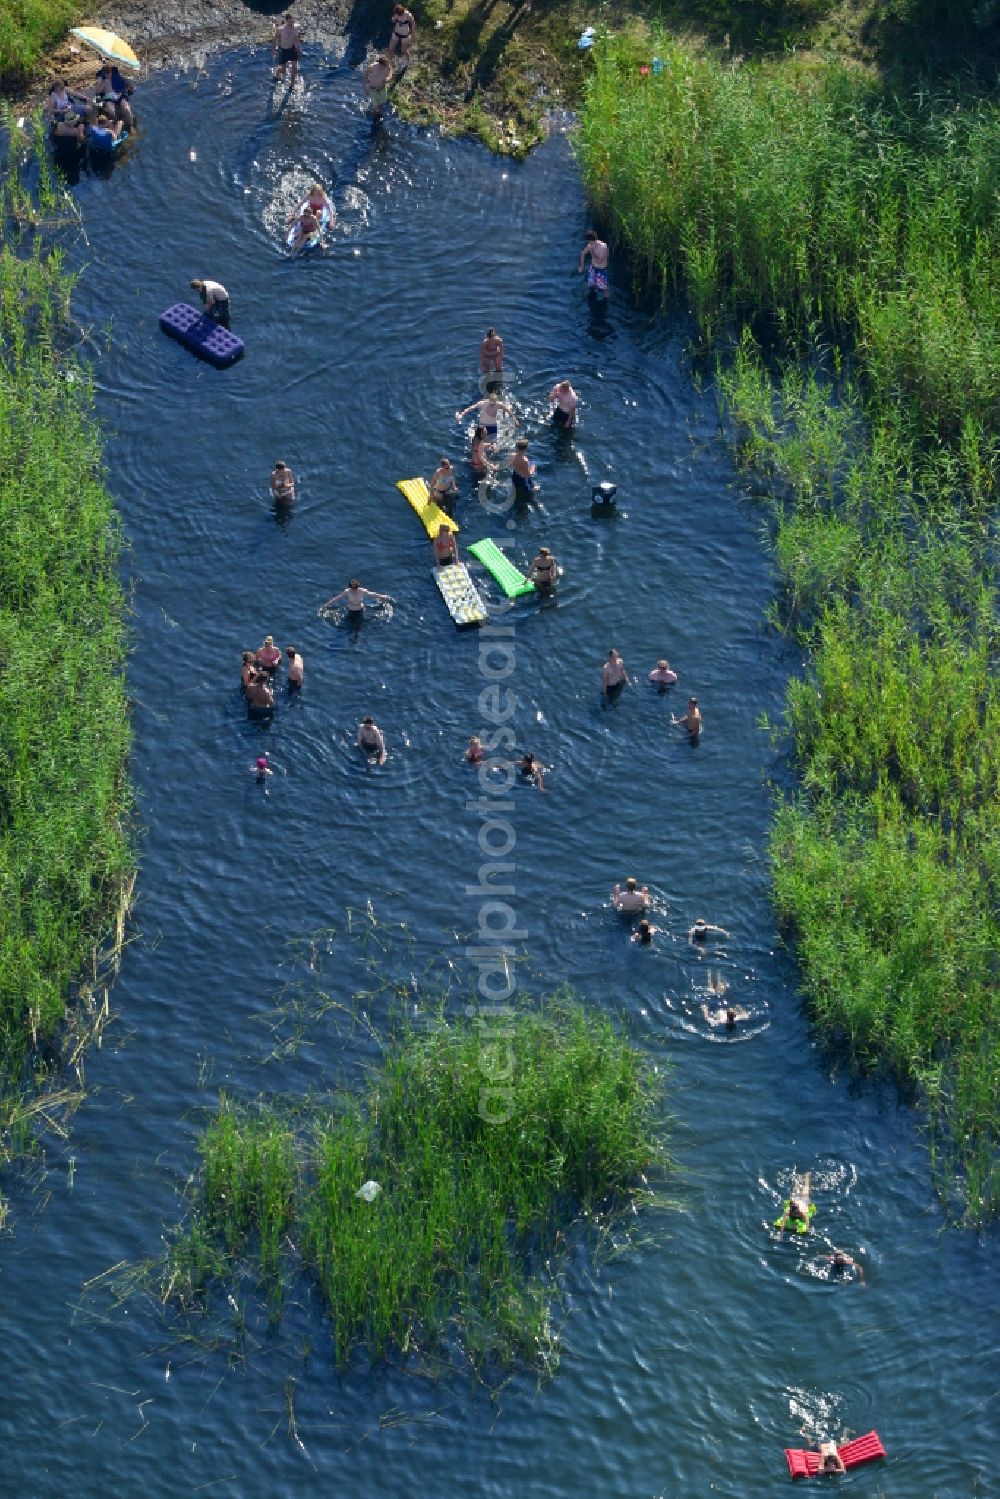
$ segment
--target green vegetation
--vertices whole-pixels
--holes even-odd
[[[87,373],[69,349],[71,284],[58,252],[45,250],[45,228],[67,211],[40,152],[31,169],[40,182],[31,196],[22,184],[24,133],[16,131],[0,196],[4,243],[0,256],[0,650],[0,1150],[6,1156],[21,1145],[33,1107],[26,1101],[55,1070],[71,985],[86,969],[96,985],[100,936],[118,913],[117,946],[121,944],[124,891],[130,878],[129,797],[125,774],[129,737],[124,680],[124,601],[117,575],[119,536],[115,512],[100,476],[101,455]]]
[[[559,995],[535,1009],[519,1009],[507,1023],[449,1023],[441,1016],[425,1029],[406,1028],[395,1038],[361,1100],[353,1096],[291,1112],[269,1105],[243,1108],[223,1098],[201,1141],[204,1168],[192,1212],[168,1252],[163,1294],[188,1308],[208,1299],[213,1283],[226,1288],[250,1259],[273,1316],[281,1307],[289,1274],[302,1268],[314,1279],[329,1315],[335,1360],[342,1368],[359,1347],[376,1361],[392,1352],[440,1351],[459,1342],[478,1370],[526,1360],[551,1371],[558,1343],[551,1321],[559,1247],[570,1224],[581,1212],[608,1227],[642,1198],[641,1173],[661,1155],[653,1130],[659,1093],[653,1069],[604,1021]],[[358,1194],[368,1180],[380,1184],[373,1202]]]
[[[23,86],[34,73],[45,54],[64,37],[69,27],[78,21],[81,12],[78,0],[5,0],[0,12],[0,90],[9,91]]]
[[[786,588],[773,619],[812,647],[812,671],[789,686],[787,719],[802,789],[779,806],[771,851],[777,908],[798,952],[806,992],[817,1021],[863,1067],[885,1062],[927,1102],[938,1181],[946,1194],[958,1189],[968,1221],[979,1222],[1000,1207],[1000,1061],[996,969],[1000,864],[1000,706],[992,672],[999,644],[994,527],[1000,452],[1000,112],[994,99],[944,87],[891,96],[871,78],[838,64],[733,65],[670,41],[635,35],[610,41],[598,53],[580,144],[585,174],[599,213],[629,249],[637,277],[686,293],[707,339],[735,325],[743,330],[718,375],[740,461],[767,478],[772,500],[774,551]],[[664,71],[639,73],[654,47]]]

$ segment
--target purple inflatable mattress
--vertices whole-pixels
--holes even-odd
[[[160,314],[159,323],[162,330],[196,355],[218,368],[228,368],[244,355],[245,347],[244,342],[214,320],[188,304],[178,302]]]

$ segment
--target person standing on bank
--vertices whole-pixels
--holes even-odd
[[[286,65],[291,64],[291,71],[289,87],[294,88],[297,78],[298,67],[301,56],[302,33],[292,14],[289,10],[275,31],[272,43],[272,53],[276,57],[278,65],[274,77],[275,82],[284,82]]]
[[[404,59],[408,58],[415,35],[415,20],[411,12],[398,2],[392,8],[392,28],[387,53],[391,59],[397,52]]]
[[[228,291],[219,283],[211,280],[193,279],[190,283],[191,288],[197,291],[204,307],[206,315],[219,323],[223,328],[230,329],[230,301]]]

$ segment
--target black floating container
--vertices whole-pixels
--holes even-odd
[[[617,505],[616,500],[617,486],[606,481],[592,488],[591,511],[593,518],[611,518],[617,515]]]

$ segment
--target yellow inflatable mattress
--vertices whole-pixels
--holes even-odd
[[[446,525],[453,533],[459,530],[458,524],[430,498],[426,482],[420,477],[404,480],[398,481],[396,486],[403,494],[422,520],[428,534],[432,538],[437,535],[441,524]]]

